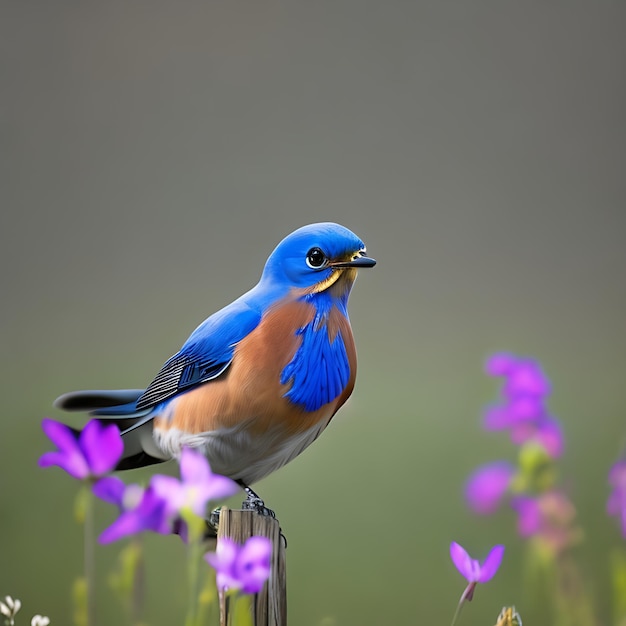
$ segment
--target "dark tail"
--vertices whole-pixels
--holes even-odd
[[[104,422],[116,424],[120,430],[124,444],[124,453],[116,468],[118,470],[132,469],[163,462],[167,460],[155,445],[152,432],[152,407],[138,410],[135,403],[144,392],[143,388],[130,390],[97,390],[81,391],[66,393],[55,400],[54,407],[68,411],[82,411]]]

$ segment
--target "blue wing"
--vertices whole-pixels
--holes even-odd
[[[225,372],[232,361],[236,344],[256,328],[261,318],[261,314],[241,300],[237,301],[211,316],[194,331],[178,353],[172,356],[163,366],[157,375],[137,401],[136,406],[137,410],[155,406],[179,393],[216,378]]]

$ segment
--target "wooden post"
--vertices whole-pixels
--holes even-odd
[[[217,542],[222,538],[227,537],[241,544],[245,542],[250,536],[264,536],[270,538],[273,547],[271,561],[271,569],[270,576],[262,591],[254,595],[253,608],[253,626],[287,626],[285,539],[280,534],[280,526],[278,520],[272,517],[259,515],[256,511],[248,510],[234,510],[223,506],[220,511]],[[224,593],[219,592],[220,614],[220,626],[228,626],[230,609],[228,599]]]

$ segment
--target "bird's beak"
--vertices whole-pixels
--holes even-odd
[[[372,267],[376,265],[376,260],[372,258],[365,256],[359,256],[349,261],[332,263],[330,267],[337,268],[368,268]]]

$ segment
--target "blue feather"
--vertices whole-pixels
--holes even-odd
[[[295,404],[301,406],[308,412],[314,411],[334,400],[342,393],[350,379],[350,367],[346,347],[340,332],[331,340],[328,331],[327,322],[333,307],[337,306],[343,315],[341,302],[319,293],[316,298],[316,314],[313,320],[295,333],[303,338],[301,344],[292,359],[283,370],[281,376],[281,384],[291,383],[291,387],[285,396]]]
[[[152,420],[178,416],[173,398],[219,379],[225,384],[214,387],[218,399],[237,391],[238,377],[228,375],[242,341],[257,329],[266,315],[282,305],[289,305],[297,298],[314,308],[313,320],[296,329],[297,322],[282,317],[279,324],[270,325],[272,335],[264,335],[258,349],[272,351],[272,340],[278,348],[290,345],[295,335],[300,343],[290,361],[281,371],[280,380],[287,390],[284,395],[292,405],[288,411],[295,416],[303,411],[312,412],[329,405],[321,418],[329,416],[339,407],[333,402],[344,394],[353,377],[347,346],[353,358],[353,344],[348,321],[347,303],[352,283],[359,268],[374,266],[375,260],[365,257],[365,245],[354,233],[337,224],[327,222],[303,226],[280,241],[269,257],[257,285],[200,324],[177,353],[166,362],[146,389],[84,391],[64,394],[55,404],[65,410],[84,410],[119,427],[125,439],[124,454],[116,469],[128,469],[160,462],[172,456],[185,441],[204,442],[207,456],[217,455],[225,474],[247,483],[260,479],[301,452],[315,438],[309,434],[283,429],[262,434],[258,442],[252,423],[259,417],[257,405],[236,402],[238,414],[232,416],[242,427],[235,434],[218,426],[216,438],[212,433],[196,432],[205,422],[209,429],[213,427],[213,413],[200,402],[188,409],[194,432],[185,432],[183,418],[178,432],[162,447],[159,435],[154,439]],[[262,376],[268,355],[261,355],[243,385],[253,384],[255,375]],[[333,273],[351,268],[346,275]],[[325,425],[321,422],[316,433]]]
[[[246,303],[244,296],[211,316],[194,331],[178,353],[168,360],[137,402],[137,410],[154,406],[181,392],[186,391],[200,384],[218,377],[228,368],[233,358],[235,345],[257,326],[261,318],[260,312]]]

